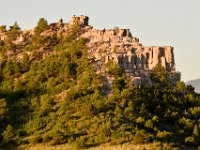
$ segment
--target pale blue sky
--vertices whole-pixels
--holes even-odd
[[[156,45],[161,46],[170,45],[175,47],[174,54],[175,52],[176,69],[182,73],[182,80],[187,81],[193,79],[200,78],[200,4],[200,0],[122,0],[69,0],[1,0],[0,17],[0,24],[12,25],[16,20],[23,29],[33,28],[36,24],[39,18],[44,17],[50,22],[54,22],[62,18],[65,22],[69,21],[72,15],[88,15],[90,18],[90,24],[99,29],[116,27],[116,26],[124,28],[130,28],[133,35],[140,38],[140,42],[147,46],[150,45]]]

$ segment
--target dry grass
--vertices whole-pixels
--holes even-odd
[[[31,145],[32,144],[28,145],[24,145],[20,146],[15,150],[74,150],[73,147],[67,144],[60,145],[52,146],[41,144],[37,144]]]
[[[89,148],[86,150],[178,150],[177,148],[173,148],[173,146],[169,144],[152,143],[152,144],[137,145],[129,144],[118,145],[112,146],[108,144],[106,144],[96,147]],[[33,145],[24,145],[17,148],[16,150],[82,150],[82,148],[77,147],[74,145],[64,144],[62,145],[52,146],[41,144],[37,144]]]

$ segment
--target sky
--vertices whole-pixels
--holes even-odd
[[[72,15],[87,15],[90,19],[90,23],[94,28],[101,29],[105,28],[108,29],[116,27],[125,28],[129,28],[134,36],[138,37],[143,45],[148,46],[173,46],[174,50],[176,66],[176,70],[181,72],[181,79],[184,81],[200,78],[200,4],[200,0],[122,0],[81,0],[0,0],[1,4],[0,13],[0,25],[5,25],[9,26],[14,24],[15,20],[19,24],[22,29],[29,29],[35,27],[40,17],[41,18],[45,18],[49,23],[56,22],[61,18],[68,23]]]

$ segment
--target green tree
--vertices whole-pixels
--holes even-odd
[[[51,39],[51,37],[45,35],[41,35],[42,31],[43,33],[44,31],[49,29],[48,23],[46,19],[42,18],[40,18],[38,22],[36,27],[34,29],[34,35],[32,37],[32,43],[27,48],[32,50],[38,48],[43,48],[48,46],[50,44],[48,43]]]
[[[0,60],[0,84],[3,80],[3,69],[2,66],[3,68],[2,64],[3,64]]]
[[[111,61],[107,61],[109,62],[106,64],[106,70],[109,74],[114,75],[121,76],[123,71],[122,72],[122,68],[117,64]]]
[[[21,29],[17,22],[15,22],[13,26],[9,27],[11,28],[6,32],[6,34],[8,37],[8,39],[6,40],[11,41],[15,41],[18,37],[20,34]]]
[[[3,140],[5,143],[14,142],[15,141],[14,136],[15,138],[15,132],[12,126],[9,124],[6,128],[2,134],[3,138]]]
[[[6,25],[1,25],[0,28],[0,33],[2,33],[6,32]]]
[[[14,71],[13,72],[13,67],[12,62],[8,61],[5,63],[5,65],[3,69],[3,74],[4,78],[8,78],[12,75]]]
[[[30,59],[27,53],[25,52],[24,51],[21,62],[22,71],[25,72],[29,70],[31,63]]]
[[[8,109],[7,106],[8,108],[7,104],[6,99],[2,98],[0,98],[0,130],[1,134],[3,129],[4,131],[7,116]]]
[[[35,28],[35,33],[38,34],[39,34],[48,29],[49,29],[48,23],[46,19],[44,18],[40,18],[38,22],[36,27]]]
[[[151,78],[154,82],[159,83],[166,82],[167,80],[167,73],[166,69],[162,66],[160,65],[162,64],[157,64],[152,70],[151,74]]]
[[[120,78],[117,78],[113,81],[112,86],[112,87],[114,91],[117,90],[122,91],[125,87],[126,86],[125,79],[122,77],[118,77]]]

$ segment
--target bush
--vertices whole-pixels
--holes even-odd
[[[148,129],[153,129],[154,127],[152,120],[147,120],[145,123],[145,127],[150,128]]]
[[[76,141],[76,142],[73,143],[72,146],[74,150],[83,150],[84,148],[84,146],[82,146],[82,143]]]
[[[6,25],[1,25],[0,28],[0,33],[6,32]]]
[[[172,133],[171,132],[163,131],[158,131],[156,135],[157,138],[161,140],[169,140],[172,135]]]
[[[35,144],[43,142],[42,141],[42,137],[39,135],[35,136],[32,136],[28,138],[28,142],[32,144]]]
[[[12,126],[9,124],[3,132],[2,134],[3,138],[3,141],[6,143],[14,142],[15,140],[15,132]]]
[[[185,138],[185,144],[188,145],[194,145],[195,143],[195,138],[193,137],[189,137]]]
[[[121,67],[117,64],[111,61],[107,61],[109,62],[106,64],[106,70],[109,74],[114,75],[121,76],[123,71],[122,72],[122,68],[119,68]]]
[[[138,130],[135,135],[133,139],[134,144],[144,144],[148,143],[152,141],[152,136],[148,133],[145,132],[145,130]]]
[[[125,88],[126,84],[124,78],[122,77],[118,77],[120,78],[116,78],[113,82],[112,85],[113,91],[117,90],[121,91]]]
[[[143,119],[145,118],[139,117],[136,119],[136,123],[140,124],[140,125],[144,124],[145,120]]]

